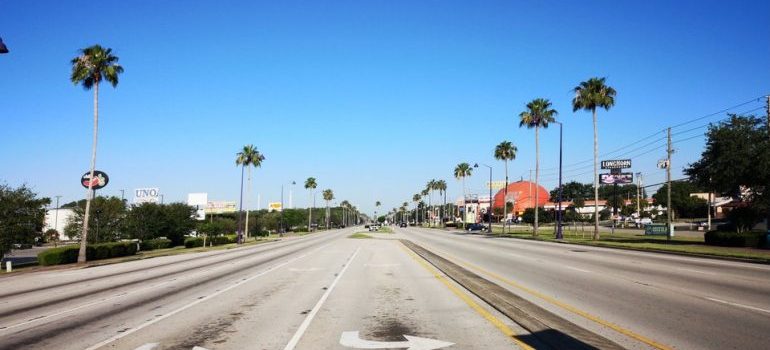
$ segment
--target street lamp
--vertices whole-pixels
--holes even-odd
[[[280,229],[279,233],[282,237],[284,230],[284,213],[283,215],[284,209],[284,184],[282,184],[281,187],[281,204],[280,225]],[[293,181],[292,180],[291,185],[295,185],[296,183],[297,182]]]
[[[492,199],[492,167],[488,165],[484,164],[481,164],[489,169],[489,207],[487,211],[489,226],[489,233],[492,233]],[[474,168],[478,168],[479,164],[477,162],[475,165],[474,163]]]
[[[562,161],[563,139],[563,123],[555,121],[553,122],[560,126],[560,132],[559,155],[559,181],[558,202],[557,217],[557,221],[556,240],[563,240],[562,219],[563,214],[562,209],[562,195],[563,191],[562,180]]]

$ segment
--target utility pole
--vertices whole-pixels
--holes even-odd
[[[673,234],[672,218],[671,197],[671,156],[673,152],[671,140],[671,129],[670,126],[667,130],[667,162],[666,166],[667,188],[667,226],[668,224],[667,233],[667,240],[670,241]]]
[[[58,229],[58,219],[59,205],[59,201],[62,196],[60,195],[56,195],[56,207],[54,224],[54,228],[57,232],[57,235],[56,240],[58,240],[59,236],[58,236],[60,233]]]

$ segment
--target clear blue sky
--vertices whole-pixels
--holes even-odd
[[[589,113],[571,111],[572,87],[591,76],[605,76],[618,92],[615,109],[599,114],[600,153],[611,151],[673,125],[770,93],[770,1],[380,1],[270,1],[103,1],[3,1],[0,5],[0,35],[12,52],[0,56],[0,181],[15,186],[26,183],[43,196],[62,195],[65,202],[85,195],[77,180],[88,169],[91,143],[92,94],[69,82],[69,60],[83,47],[97,43],[113,48],[125,70],[117,89],[102,88],[97,168],[108,172],[112,181],[102,194],[119,195],[119,190],[158,186],[169,201],[185,199],[188,192],[208,192],[210,199],[237,200],[240,173],[234,165],[235,154],[244,144],[253,143],[268,157],[254,176],[253,207],[260,192],[263,202],[279,200],[281,183],[296,181],[295,205],[306,206],[308,194],[300,185],[309,175],[318,178],[319,189],[332,188],[339,200],[346,199],[370,213],[379,199],[386,210],[410,199],[431,178],[448,180],[450,198],[461,194],[460,183],[452,177],[453,166],[462,161],[493,164],[496,179],[502,179],[503,165],[492,158],[493,146],[506,139],[519,146],[518,158],[510,166],[511,178],[527,177],[534,164],[534,131],[518,127],[517,117],[528,101],[539,96],[551,99],[565,126],[565,164],[579,164],[567,168],[565,180],[591,181],[592,133]],[[678,128],[676,139],[696,138],[676,143],[675,173],[698,156],[704,142],[697,136],[704,128],[683,132],[724,116],[719,115]],[[541,132],[542,183],[551,189],[556,183],[558,128]],[[647,184],[665,179],[654,163],[665,155],[662,149],[634,158],[634,171],[644,171]],[[467,184],[472,192],[484,192],[487,168],[477,170]],[[751,102],[735,112],[760,108],[763,102]],[[662,145],[662,141],[636,153]]]

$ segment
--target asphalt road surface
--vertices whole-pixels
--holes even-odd
[[[459,287],[414,254],[390,234],[377,234],[378,239],[352,239],[347,236],[363,228],[349,228],[237,249],[172,256],[82,269],[76,268],[10,275],[0,279],[0,349],[210,349],[349,349],[354,348],[435,349],[516,349],[522,343],[509,335],[525,335],[525,331]]]
[[[602,248],[500,238],[421,228],[397,229],[409,239],[442,256],[585,328],[602,335],[628,348],[729,349],[770,349],[770,266],[710,259],[692,258],[664,254],[636,252]]]
[[[8,349],[260,349],[527,349],[543,347],[528,332],[464,289],[406,247],[397,239],[409,239],[582,327],[631,349],[766,349],[770,343],[770,267],[740,263],[467,235],[420,228],[397,229],[394,234],[373,234],[376,239],[352,239],[347,237],[363,228],[349,228],[235,249],[173,256],[88,268],[71,268],[7,275],[0,279],[0,349]]]

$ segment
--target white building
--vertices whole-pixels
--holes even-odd
[[[46,212],[44,224],[43,231],[44,232],[50,229],[55,229],[59,234],[59,240],[69,240],[64,234],[64,229],[68,223],[70,219],[75,216],[74,210],[70,208],[61,208],[59,209],[47,209]]]

